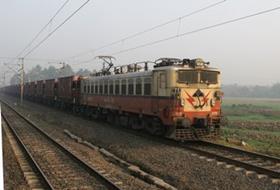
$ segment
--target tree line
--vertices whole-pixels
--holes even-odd
[[[27,82],[41,80],[51,79],[56,78],[69,76],[74,75],[89,76],[91,72],[87,69],[81,69],[76,72],[74,72],[71,66],[66,64],[67,65],[64,65],[60,68],[58,69],[53,66],[49,66],[48,68],[43,68],[39,65],[37,65],[30,70],[24,74],[24,81]],[[10,84],[18,84],[19,82],[19,76],[18,74],[14,74],[11,78],[10,80]]]
[[[259,86],[261,85],[249,86],[239,85],[235,84],[231,85],[223,85],[222,88],[223,93],[224,91],[224,96],[227,97],[241,97],[264,98],[280,98],[280,83],[276,83],[270,86]]]

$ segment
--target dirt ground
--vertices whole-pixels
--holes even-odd
[[[141,138],[127,133],[116,127],[109,126],[106,124],[92,121],[50,108],[26,101],[24,107],[15,106],[27,115],[34,121],[50,133],[62,133],[65,128],[73,133],[91,142],[107,149],[123,159],[135,164],[144,170],[163,179],[167,182],[179,189],[183,189],[202,190],[206,189],[213,190],[249,189],[260,190],[271,189],[275,190],[280,188],[279,184],[272,184],[270,179],[258,179],[256,175],[248,176],[244,175],[244,171],[240,172],[234,170],[234,167],[230,169],[225,169],[225,165],[217,166],[217,161],[209,161],[182,149],[164,145]]]

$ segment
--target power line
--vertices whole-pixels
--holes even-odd
[[[24,58],[31,54],[35,49],[36,49],[51,36],[61,27],[69,20],[80,10],[91,0],[88,0],[84,3],[77,9],[71,14],[60,24],[51,32],[42,40],[35,46],[23,56]]]
[[[9,62],[11,63],[16,59],[18,59],[21,55],[21,54],[25,52],[25,50],[29,48],[33,43],[40,35],[53,20],[61,11],[69,1],[70,0],[66,0],[63,4],[50,19],[46,25],[44,25],[44,26],[35,36],[27,45],[15,58],[11,58],[13,59]]]
[[[69,59],[81,56],[88,53],[98,51],[105,48],[109,47],[127,40],[130,39],[131,39],[144,34],[172,23],[176,22],[201,12],[214,7],[225,2],[226,2],[226,0],[222,0],[204,7],[196,10],[187,14],[181,16],[174,19],[172,19],[162,23],[146,29],[142,31],[129,35],[128,36],[116,41],[112,42],[100,47],[93,50],[88,50],[77,55],[68,58],[71,58]]]
[[[27,48],[33,44],[33,43],[40,35],[47,27],[53,20],[61,11],[66,5],[69,1],[70,0],[66,0],[63,4],[56,12],[51,18],[45,26],[44,24],[44,26],[35,36],[28,44],[19,54],[20,55],[16,56],[18,58]]]
[[[214,28],[220,27],[220,26],[236,22],[261,15],[269,13],[280,9],[280,6],[274,8],[262,11],[252,14],[237,18],[226,21],[212,25],[204,27],[194,30],[180,34],[175,35],[162,39],[151,42],[137,46],[119,51],[112,54],[110,55],[115,55],[130,51],[141,48],[149,46],[166,41],[180,37],[193,34],[196,33]]]
[[[180,37],[193,34],[196,33],[214,28],[220,27],[220,26],[236,22],[261,15],[266,14],[271,12],[276,11],[280,9],[280,6],[273,8],[262,11],[248,15],[240,17],[226,21],[212,25],[204,27],[187,32],[175,35],[165,38],[147,43],[130,48],[115,52],[110,55],[115,55],[131,51],[137,49],[149,46],[166,41],[174,39]],[[92,59],[86,60],[72,65],[78,65],[91,62],[94,58],[90,58]]]
[[[5,66],[10,70],[16,73],[18,73],[18,71],[8,65],[9,64],[4,63],[4,67]],[[18,64],[17,65],[18,67]]]
[[[55,59],[51,59],[37,58],[25,58],[25,60],[30,61],[40,61],[44,62],[45,61],[61,61],[63,60]],[[0,56],[0,59],[5,59],[3,60],[8,59],[18,59],[18,57],[8,57]]]

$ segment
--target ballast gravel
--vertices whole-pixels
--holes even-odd
[[[25,190],[30,189],[25,180],[23,174],[16,158],[14,152],[8,139],[4,131],[2,131],[3,152],[4,178],[4,189],[18,189]]]
[[[272,183],[271,179],[265,177],[260,179],[254,173],[247,176],[244,170],[239,170],[234,167],[229,167],[223,163],[218,163],[214,160],[205,158],[188,151],[179,148],[163,145],[128,133],[116,127],[110,126],[101,122],[92,121],[64,112],[55,109],[29,102],[25,102],[24,107],[16,106],[17,109],[29,116],[31,120],[39,124],[43,127],[51,129],[53,133],[63,133],[63,129],[68,129],[73,133],[92,143],[105,148],[119,157],[138,166],[143,170],[163,179],[168,183],[180,189],[201,190],[230,190],[234,189],[241,190],[280,190],[280,184]],[[12,97],[8,100],[14,100]]]

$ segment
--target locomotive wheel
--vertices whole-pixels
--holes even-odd
[[[145,125],[145,128],[150,134],[160,136],[164,136],[166,132],[166,128],[162,124],[159,119],[153,118],[155,119],[148,119],[147,125]]]
[[[115,115],[114,117],[113,113],[108,113],[107,115],[107,119],[106,117],[108,123],[111,124],[115,124]]]
[[[120,121],[120,115],[117,114],[115,117],[115,121],[114,125],[118,127],[120,127],[121,126]]]
[[[92,118],[95,120],[97,120],[99,118],[99,114],[97,110],[95,109],[92,114]]]
[[[142,123],[139,118],[137,116],[133,116],[130,120],[130,124],[129,124],[132,129],[138,130],[143,129],[143,123],[142,125],[143,121]]]
[[[120,122],[120,126],[125,127],[129,127],[129,118],[127,116],[123,115],[122,114],[119,118]]]

